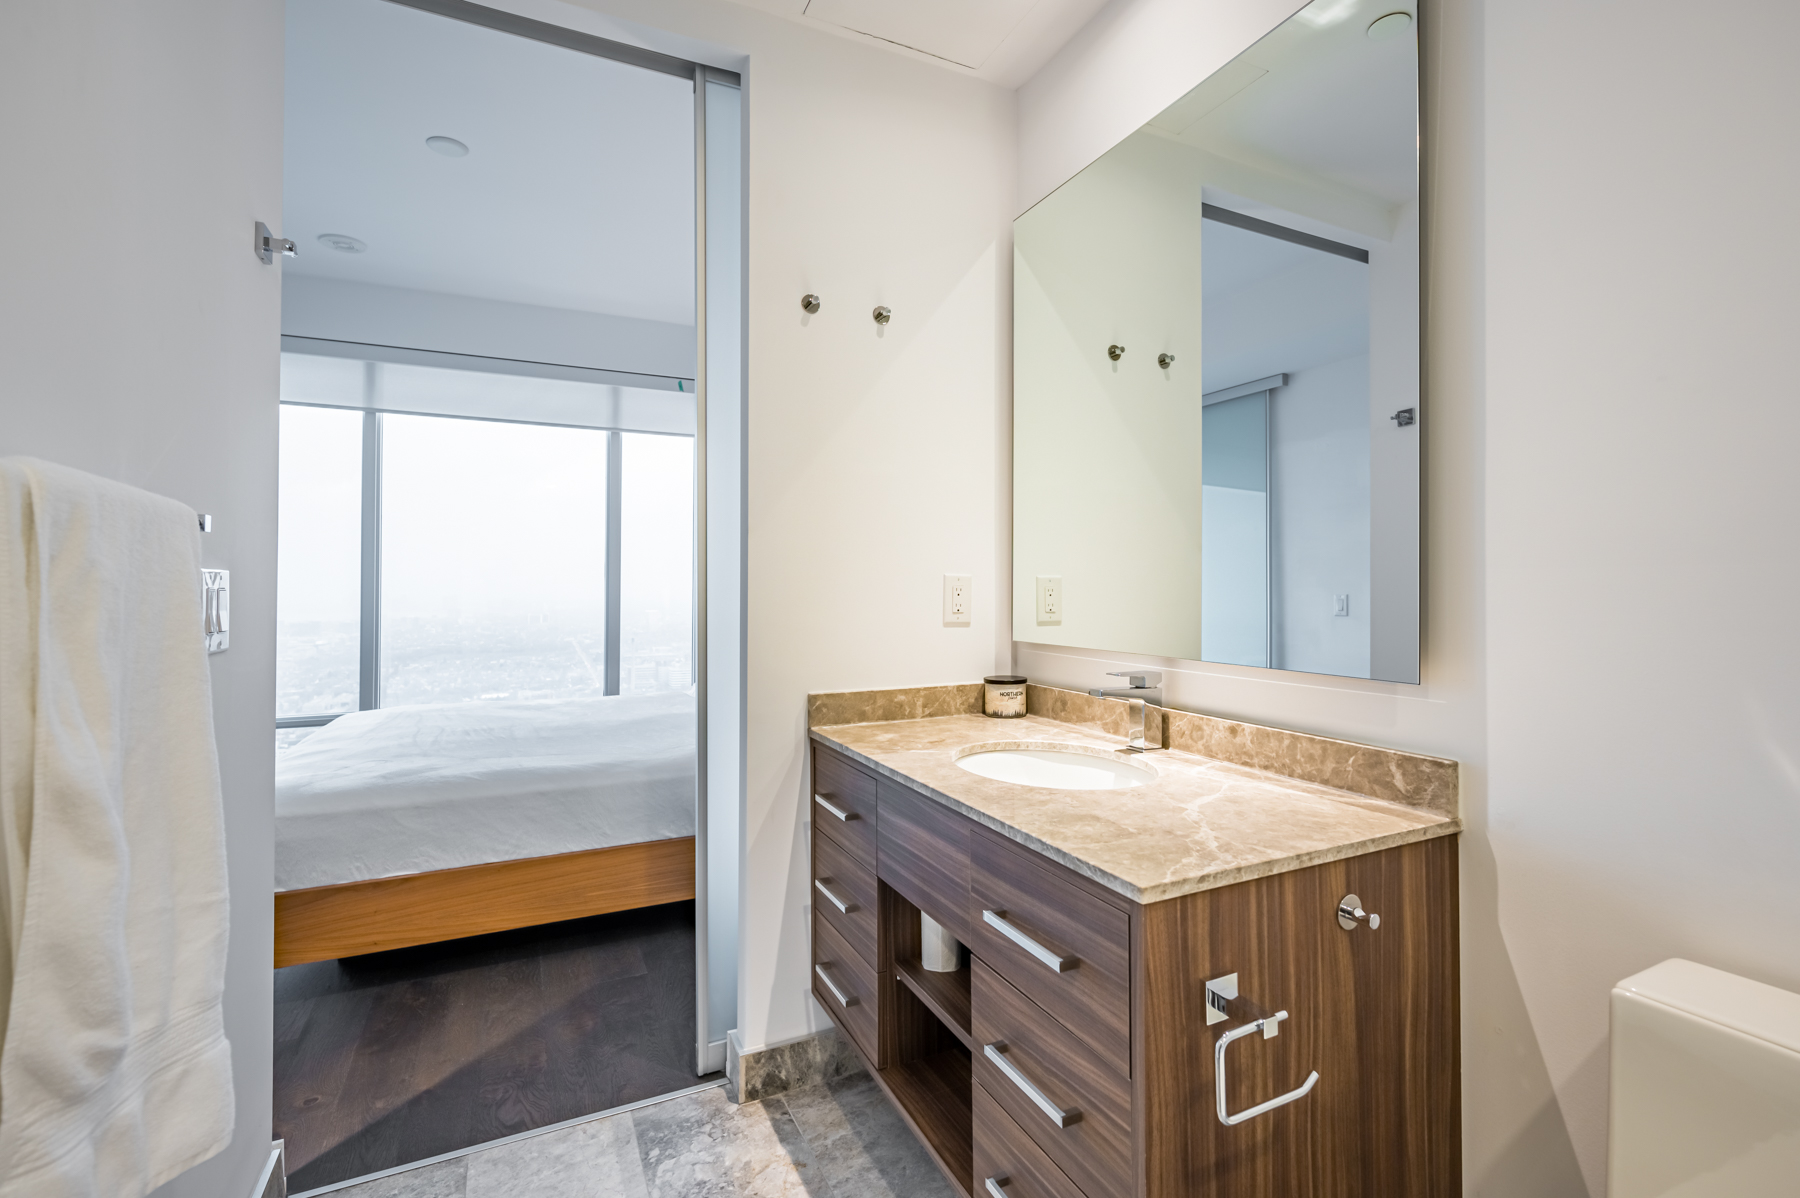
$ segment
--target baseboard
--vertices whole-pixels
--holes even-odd
[[[285,1140],[276,1140],[272,1142],[269,1159],[249,1198],[287,1198],[287,1190],[285,1166]]]
[[[706,1047],[699,1063],[699,1075],[704,1075],[718,1072],[726,1068],[728,1039],[720,1039],[709,1043]]]
[[[727,1078],[726,1094],[735,1103],[755,1102],[806,1086],[819,1084],[855,1073],[863,1067],[854,1048],[834,1026],[816,1033],[749,1052],[743,1050],[735,1030],[729,1034],[724,1066]]]

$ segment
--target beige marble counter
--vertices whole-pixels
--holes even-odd
[[[1077,791],[1030,787],[983,778],[956,765],[957,752],[978,744],[994,747],[1059,744],[1117,752],[1122,740],[1091,726],[1035,715],[1005,721],[965,712],[937,714],[946,704],[926,703],[910,718],[811,727],[813,738],[1135,901],[1151,902],[1461,831],[1452,802],[1426,806],[1390,801],[1178,749],[1117,755],[1157,776],[1141,786],[1107,791]],[[815,704],[815,712],[849,711],[843,704]],[[1417,758],[1448,767],[1453,786],[1455,763]]]

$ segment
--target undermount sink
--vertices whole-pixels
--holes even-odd
[[[1085,751],[1059,746],[1025,746],[987,749],[977,745],[958,757],[955,763],[965,770],[987,778],[1020,785],[1067,790],[1103,790],[1136,787],[1153,780],[1156,776],[1153,770],[1127,762],[1117,754],[1099,750]]]

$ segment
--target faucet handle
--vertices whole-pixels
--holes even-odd
[[[1125,677],[1132,688],[1152,688],[1162,685],[1162,673],[1154,671],[1136,671],[1128,670],[1109,672],[1107,677]]]

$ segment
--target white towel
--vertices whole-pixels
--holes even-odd
[[[0,459],[0,930],[0,1198],[135,1198],[226,1147],[234,1114],[230,1055],[221,1013],[228,902],[221,797],[202,629],[199,536],[194,512],[172,500],[31,458]]]

